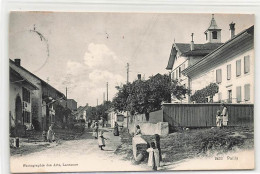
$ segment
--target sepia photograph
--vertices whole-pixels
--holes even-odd
[[[12,11],[9,15],[9,126],[10,170],[13,173],[76,172],[147,171],[219,170],[253,170],[255,166],[254,128],[255,74],[254,30],[255,18],[254,14],[197,13],[154,13],[126,12],[63,12],[41,11]]]

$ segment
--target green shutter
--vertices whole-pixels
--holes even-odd
[[[241,86],[237,86],[239,87],[236,87],[236,96],[238,104],[240,101],[241,103]]]
[[[227,80],[230,80],[231,78],[231,64],[227,65]]]
[[[250,84],[246,84],[244,87],[245,95],[245,101],[249,101],[250,99]]]
[[[241,60],[237,60],[236,63],[236,76],[240,76],[241,74]]]
[[[244,73],[248,73],[250,70],[250,57],[249,56],[245,56],[244,59]]]

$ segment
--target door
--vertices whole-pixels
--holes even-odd
[[[232,103],[232,90],[228,90],[228,103]]]
[[[16,97],[15,108],[15,115],[16,113],[15,121],[15,125],[21,124],[19,125],[23,124],[22,111],[22,102],[20,96],[18,96]]]

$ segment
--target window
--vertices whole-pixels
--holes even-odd
[[[249,56],[245,56],[244,59],[244,72],[245,74],[249,72],[250,70],[250,57]]]
[[[208,40],[208,33],[205,33],[206,37],[206,40]]]
[[[30,123],[30,112],[24,111],[23,110],[23,115],[24,123]]]
[[[244,87],[245,97],[245,101],[249,101],[250,99],[250,84],[246,84]]]
[[[237,103],[240,103],[241,101],[241,86],[237,86],[239,87],[236,87],[236,93]]]
[[[221,69],[217,69],[219,70],[216,70],[216,83],[221,83],[222,81],[222,73]]]
[[[29,103],[30,103],[30,91],[25,88],[22,88],[23,101],[25,101]]]
[[[179,77],[181,77],[181,65],[179,68]]]
[[[241,75],[241,60],[237,60],[236,63],[236,75],[237,77]]]
[[[227,80],[230,80],[231,78],[231,64],[227,65]]]
[[[178,79],[178,69],[176,69],[176,79]]]
[[[213,31],[212,33],[212,37],[213,39],[217,39],[217,31]]]
[[[231,103],[232,103],[232,90],[228,90],[228,101],[226,102]]]

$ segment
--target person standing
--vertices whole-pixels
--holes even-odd
[[[98,144],[101,150],[105,150],[102,148],[105,147],[105,140],[107,140],[103,135],[103,131],[100,131],[100,135],[98,137]]]
[[[148,154],[149,152],[148,162],[148,166],[152,167],[153,170],[157,170],[160,165],[159,152],[159,151],[156,147],[154,142],[151,142],[151,147],[147,149]]]
[[[93,132],[93,136],[95,137],[96,140],[98,137],[98,125],[97,120],[94,124]]]
[[[49,127],[49,129],[47,133],[47,140],[50,142],[52,142],[54,134],[53,128],[53,124],[52,123]]]
[[[115,122],[114,130],[113,134],[114,132],[114,136],[119,136],[119,131],[118,127],[119,127],[117,122]]]
[[[155,143],[157,148],[159,152],[159,159],[161,163],[162,159],[160,144],[160,135],[156,134],[155,135]]]
[[[223,120],[223,127],[228,126],[228,120],[229,122],[228,114],[228,110],[225,104],[223,102],[222,107],[223,107],[221,115]]]

